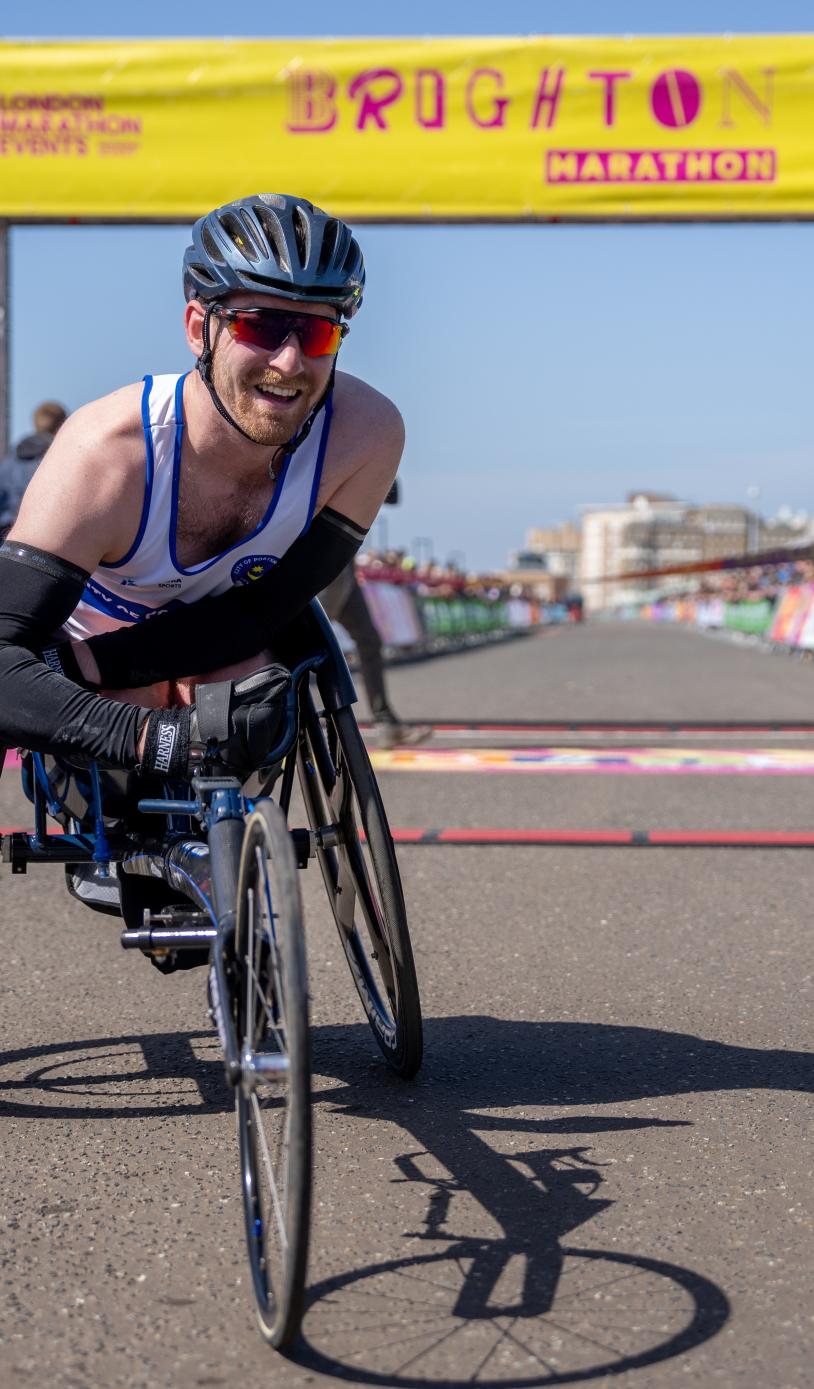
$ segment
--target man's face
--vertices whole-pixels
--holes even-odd
[[[311,358],[304,356],[298,336],[294,333],[275,351],[237,342],[230,337],[226,323],[214,314],[209,325],[213,353],[212,376],[215,390],[229,413],[251,439],[260,444],[275,447],[286,444],[296,434],[326,388],[335,358],[330,356]],[[336,320],[338,315],[335,307],[324,304],[305,304],[280,297],[248,292],[234,292],[224,302],[226,308],[275,308],[291,313],[314,314]]]

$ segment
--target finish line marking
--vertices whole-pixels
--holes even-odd
[[[784,749],[722,750],[658,748],[616,748],[609,750],[586,748],[459,749],[413,747],[385,751],[370,750],[370,759],[375,770],[391,772],[613,774],[745,775],[814,775],[814,750]]]

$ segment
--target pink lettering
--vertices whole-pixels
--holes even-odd
[[[331,130],[339,118],[335,103],[336,81],[329,73],[318,71],[305,71],[292,74],[289,83],[292,117],[286,125],[290,133],[318,133]]]
[[[417,123],[424,128],[432,129],[443,128],[445,121],[445,85],[443,72],[433,69],[417,69],[416,76],[415,105]]]
[[[479,68],[474,70],[467,81],[465,93],[466,110],[471,122],[480,128],[496,128],[505,126],[505,113],[510,99],[499,95],[492,98],[492,106],[489,115],[483,117],[475,108],[475,88],[482,78],[492,79],[496,84],[498,92],[502,92],[504,79],[500,71],[490,68]]]
[[[653,82],[650,95],[652,113],[657,121],[665,127],[674,128],[687,126],[695,120],[700,111],[702,95],[701,87],[696,77],[688,71],[676,69],[663,72]]]
[[[545,125],[547,129],[552,128],[557,115],[565,69],[561,67],[556,70],[553,86],[549,89],[549,75],[551,70],[547,67],[541,70],[534,106],[530,123],[530,129],[536,129],[539,123],[541,114],[544,109],[546,113]]]
[[[349,85],[348,95],[351,100],[361,99],[356,118],[356,128],[363,131],[371,120],[378,129],[385,130],[389,128],[382,113],[385,108],[391,105],[401,96],[403,89],[403,82],[399,73],[391,69],[378,69],[363,72],[357,75]],[[377,95],[372,89],[374,84],[383,84],[383,88]]]
[[[550,183],[623,183],[642,184],[667,183],[774,182],[777,176],[776,150],[770,149],[736,150],[549,150],[545,152],[544,165],[546,181]]]
[[[621,81],[631,80],[632,75],[630,71],[595,70],[587,73],[589,80],[604,82],[604,124],[609,127],[615,125],[616,103],[616,84]]]
[[[720,125],[725,127],[732,126],[736,123],[731,114],[731,99],[733,91],[737,90],[741,95],[756,112],[765,125],[770,125],[773,97],[773,80],[775,69],[771,68],[762,69],[765,82],[765,100],[761,99],[754,90],[737,71],[724,69],[721,74],[723,79],[722,94],[722,114]]]

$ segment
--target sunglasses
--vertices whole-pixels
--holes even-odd
[[[309,358],[336,355],[343,339],[349,330],[347,325],[324,316],[292,312],[275,308],[229,309],[217,307],[213,312],[225,323],[229,334],[236,342],[274,352],[281,348],[292,334],[297,334],[304,355]]]

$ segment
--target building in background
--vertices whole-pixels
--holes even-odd
[[[553,575],[567,578],[569,591],[575,589],[578,585],[580,563],[581,537],[580,528],[568,520],[551,528],[531,528],[526,533],[525,547],[514,559],[517,565],[535,563],[535,557],[540,557],[546,570]]]
[[[561,602],[564,598],[572,596],[578,585],[580,542],[580,531],[571,521],[548,529],[535,528],[527,531],[524,548],[510,554],[508,567],[500,573],[501,579],[510,585],[515,584],[532,593],[541,602]]]
[[[587,610],[618,606],[655,593],[685,592],[698,582],[691,577],[678,575],[636,582],[631,579],[616,582],[604,576],[635,574],[646,570],[691,564],[754,553],[761,549],[805,543],[811,536],[812,526],[809,516],[782,510],[775,519],[765,520],[747,508],[733,503],[698,505],[664,494],[640,492],[630,494],[625,502],[582,507],[582,540],[579,574]]]

